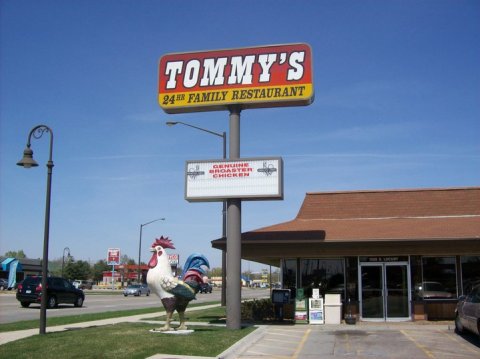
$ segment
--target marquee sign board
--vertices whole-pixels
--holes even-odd
[[[119,265],[120,263],[120,249],[118,248],[109,248],[107,254],[107,263],[110,265]]]
[[[168,257],[168,261],[171,267],[172,266],[178,266],[179,262],[179,254],[169,254]]]
[[[271,157],[267,158],[252,158],[233,160],[217,160],[195,161],[187,161],[185,171],[185,199],[190,202],[213,201],[222,201],[229,198],[240,198],[246,200],[250,200],[275,199],[279,200],[283,199],[283,160],[279,157]]]
[[[242,109],[287,106],[298,106],[311,104],[314,98],[311,48],[306,44],[297,44],[274,45],[259,47],[187,53],[176,53],[164,55],[160,60],[159,67],[159,77],[158,100],[161,108],[167,113],[178,113],[219,110],[224,110],[230,105],[240,105]]]

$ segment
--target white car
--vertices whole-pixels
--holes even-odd
[[[150,291],[149,287],[145,284],[136,284],[134,285],[129,285],[124,289],[123,293],[126,298],[129,295],[138,296],[142,296],[140,295],[145,294],[148,296],[150,295]]]

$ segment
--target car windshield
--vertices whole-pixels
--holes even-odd
[[[137,285],[129,285],[128,288],[138,288],[141,286]]]
[[[442,283],[434,282],[429,282],[425,283],[425,289],[423,290],[430,291],[445,291],[445,288],[440,284]]]

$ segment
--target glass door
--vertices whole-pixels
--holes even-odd
[[[381,265],[365,265],[361,267],[361,310],[362,318],[379,319],[385,319],[384,309],[383,268]]]
[[[385,264],[385,281],[386,287],[385,286],[386,305],[386,318],[409,318],[408,276],[407,273],[408,265],[397,265]]]
[[[370,263],[366,264],[361,264],[359,273],[360,277],[361,318],[367,320],[379,320],[383,321],[388,320],[406,320],[410,319],[409,298],[408,264],[398,263]]]

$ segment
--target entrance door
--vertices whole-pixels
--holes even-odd
[[[383,321],[406,320],[410,319],[409,298],[408,263],[364,263],[360,265],[360,278],[361,318],[367,320],[378,320]]]

